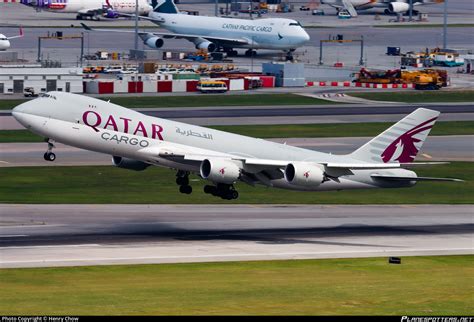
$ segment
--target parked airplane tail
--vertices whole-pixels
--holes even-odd
[[[171,14],[177,14],[179,11],[173,0],[151,0],[151,4],[153,8],[154,12],[164,13]]]
[[[413,161],[421,148],[432,127],[433,127],[440,113],[436,111],[423,108],[419,108],[358,149],[349,155],[353,158],[368,162],[385,163],[408,163]]]

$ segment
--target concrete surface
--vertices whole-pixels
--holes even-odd
[[[0,267],[33,267],[148,263],[202,262],[215,261],[326,258],[460,254],[473,254],[473,205],[419,205],[344,206],[234,205],[9,205],[0,205],[1,220],[0,231]]]

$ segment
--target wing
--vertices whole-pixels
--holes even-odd
[[[403,177],[399,176],[381,175],[377,175],[373,174],[375,175],[371,175],[372,178],[390,181],[436,181],[457,182],[464,182],[464,181],[460,179],[450,178],[445,178],[425,177]]]
[[[96,8],[90,8],[82,9],[78,10],[78,13],[83,14],[102,14],[104,12],[104,8],[100,7]]]
[[[201,38],[216,43],[225,43],[231,45],[245,45],[250,44],[249,40],[242,38],[237,38],[215,37],[207,35],[192,34],[188,34],[165,32],[139,32],[140,37],[144,40],[148,38],[153,36],[157,36],[162,37],[166,39],[185,39],[191,41]],[[131,33],[135,32],[132,30],[102,29],[92,28],[83,23],[81,23],[84,29],[88,31],[108,32]],[[156,19],[147,18],[147,20],[156,21]],[[145,18],[144,16],[140,18]]]
[[[20,34],[16,36],[7,37],[8,40],[18,38],[20,38],[24,36],[22,27],[20,27]]]

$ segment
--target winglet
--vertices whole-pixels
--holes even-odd
[[[88,31],[92,31],[93,29],[86,25],[87,24],[81,23],[80,23],[84,29]]]

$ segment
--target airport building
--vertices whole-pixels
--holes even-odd
[[[39,93],[51,91],[60,91],[76,93],[83,93],[83,75],[82,68],[0,68],[0,94],[4,94],[23,93],[25,88],[31,87],[35,93]]]

